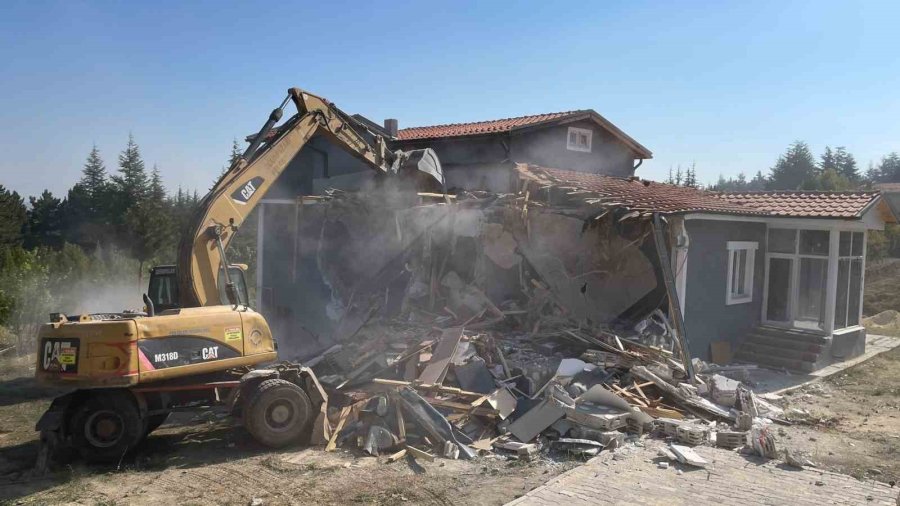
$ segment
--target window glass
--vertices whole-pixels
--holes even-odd
[[[780,253],[795,253],[796,229],[782,229],[772,228],[768,230],[768,251]]]
[[[839,252],[839,256],[850,256],[851,252],[851,241],[853,234],[850,232],[840,232]]]
[[[800,230],[800,236],[799,253],[805,255],[816,255],[827,256],[829,253],[829,231],[825,230]]]
[[[850,259],[839,259],[838,268],[838,276],[836,297],[835,306],[835,320],[834,324],[835,328],[843,328],[847,326],[847,313],[849,286],[850,266]]]
[[[794,325],[801,328],[814,329],[825,329],[825,304],[828,260],[815,258],[800,258],[800,265],[798,308]]]
[[[859,325],[860,298],[861,294],[862,272],[862,259],[852,259],[850,267],[850,279],[848,297],[848,305],[847,326]]]
[[[852,249],[851,254],[854,256],[862,256],[863,252],[864,240],[864,232],[853,232],[852,236]]]

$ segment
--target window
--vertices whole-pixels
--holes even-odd
[[[728,260],[726,304],[730,305],[749,302],[752,300],[755,252],[758,247],[758,242],[727,241]]]
[[[592,130],[572,127],[568,127],[568,134],[567,149],[569,150],[585,152],[591,152]]]
[[[862,285],[863,257],[863,248],[865,237],[864,232],[840,232],[837,282],[835,303],[834,326],[837,329],[859,325],[860,302]]]

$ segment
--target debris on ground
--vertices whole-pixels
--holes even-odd
[[[776,456],[774,437],[765,427],[786,416],[780,408],[754,394],[740,378],[750,366],[712,365],[690,360],[678,310],[662,280],[663,254],[651,247],[661,237],[658,214],[624,209],[569,188],[524,176],[522,192],[513,195],[466,191],[437,203],[423,201],[411,208],[387,209],[354,195],[335,193],[304,213],[322,215],[322,230],[338,225],[354,233],[341,236],[341,247],[373,253],[365,262],[346,266],[321,231],[313,265],[331,291],[327,303],[333,331],[309,342],[321,347],[303,361],[314,370],[329,396],[311,440],[330,451],[349,447],[394,462],[403,459],[469,459],[488,454],[528,460],[541,456],[585,458],[622,447],[649,433],[670,439],[675,460],[690,465],[706,465],[689,447],[708,444],[731,449],[750,447],[769,459]]]

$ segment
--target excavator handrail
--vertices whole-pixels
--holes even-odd
[[[390,151],[384,138],[358,122],[325,99],[297,88],[291,88],[282,104],[274,110],[242,156],[233,163],[201,201],[182,237],[179,247],[176,271],[182,308],[220,304],[217,277],[222,259],[214,236],[208,233],[209,227],[217,227],[222,246],[226,248],[239,227],[294,158],[313,136],[321,134],[383,176],[411,172],[410,165],[427,174],[444,190],[443,172],[436,154],[429,148],[412,152]],[[281,127],[275,128],[288,102],[293,102],[298,110]],[[373,143],[357,130],[360,126],[373,137]]]

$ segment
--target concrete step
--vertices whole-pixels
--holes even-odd
[[[779,358],[814,363],[818,360],[820,350],[811,351],[788,348],[778,344],[774,345],[768,345],[756,342],[744,342],[739,351],[745,351],[757,355],[767,355]]]
[[[815,332],[761,325],[754,329],[753,333],[759,335],[782,339],[787,339],[815,344],[823,344],[827,343],[829,337]]]
[[[741,349],[735,356],[735,361],[739,362],[752,363],[770,367],[787,369],[792,371],[808,373],[815,371],[815,363],[811,362],[787,358],[783,358],[766,354],[759,354]]]
[[[769,347],[782,348],[788,350],[794,350],[818,354],[822,352],[825,346],[820,343],[814,343],[807,341],[781,337],[774,337],[770,335],[756,333],[755,331],[746,337],[744,344],[756,344]]]

